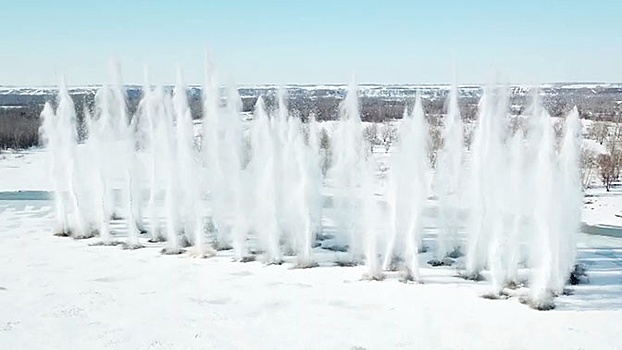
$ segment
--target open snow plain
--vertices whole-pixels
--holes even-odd
[[[315,255],[321,267],[310,269],[292,269],[293,258],[281,265],[266,266],[260,262],[232,262],[231,251],[223,251],[209,259],[193,259],[186,256],[166,256],[159,254],[164,243],[146,243],[146,249],[128,251],[115,247],[88,246],[91,240],[75,240],[52,236],[54,214],[48,192],[51,188],[45,167],[45,153],[36,150],[0,154],[0,349],[394,349],[622,349],[622,238],[582,234],[579,240],[579,262],[587,265],[590,283],[572,287],[569,294],[558,297],[556,310],[543,312],[530,309],[513,297],[506,300],[490,300],[480,297],[489,291],[490,283],[467,281],[456,277],[456,267],[431,267],[425,263],[432,257],[429,252],[420,255],[422,285],[400,283],[396,272],[382,282],[361,280],[365,267],[337,267],[334,262],[339,253],[316,247]],[[622,213],[622,194],[615,196],[615,189],[607,195],[597,189],[586,201],[584,216],[591,226],[601,224],[615,229],[616,214]],[[112,222],[120,233],[124,224],[122,219]],[[426,236],[434,237],[435,227],[426,227]]]

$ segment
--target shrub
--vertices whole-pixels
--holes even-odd
[[[40,122],[38,118],[29,117],[18,112],[14,113],[0,113],[0,149],[8,149],[6,148],[21,149],[28,148],[39,145],[39,136],[38,131],[40,124]]]

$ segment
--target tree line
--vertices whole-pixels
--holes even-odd
[[[9,105],[0,106],[0,149],[12,148],[19,149],[31,147],[38,145],[39,115],[46,100],[54,102],[56,96],[27,95],[19,95],[6,98],[0,101]],[[610,93],[594,94],[579,90],[566,93],[553,93],[543,96],[543,104],[553,117],[563,117],[576,105],[579,110],[581,118],[594,120],[600,123],[616,124],[622,114],[622,93]],[[334,120],[338,119],[341,94],[296,94],[288,96],[288,105],[291,113],[305,121],[312,114],[318,121]],[[384,123],[401,118],[405,108],[413,103],[413,99],[371,96],[360,96],[360,111],[364,122]],[[437,132],[434,126],[441,126],[446,100],[441,96],[423,97],[424,109],[433,132]],[[95,105],[95,92],[85,92],[72,95],[76,106],[78,121],[82,121],[86,110],[93,112]],[[461,115],[465,121],[475,120],[479,99],[475,96],[462,96],[460,100]],[[529,108],[529,96],[516,94],[510,97],[511,111],[513,115],[521,115]],[[197,90],[189,95],[189,104],[193,118],[200,118],[202,114],[201,92]],[[137,110],[141,95],[139,88],[128,91],[127,107],[129,116]],[[258,96],[242,95],[242,112],[252,112]],[[265,96],[266,108],[273,108],[276,103],[276,94],[270,93]],[[464,142],[469,143],[470,136],[467,132]],[[385,134],[384,139],[392,138]],[[440,141],[434,145],[440,147]],[[520,119],[512,122],[520,123]]]

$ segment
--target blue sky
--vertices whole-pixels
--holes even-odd
[[[337,0],[293,1],[262,0],[258,1],[175,1],[171,0],[153,1],[136,0],[76,1],[11,0],[4,3],[0,12],[0,85],[56,84],[60,75],[65,75],[70,85],[108,82],[108,60],[115,58],[122,62],[124,82],[142,83],[143,65],[149,65],[152,83],[169,83],[175,80],[175,65],[181,65],[187,83],[202,83],[205,47],[209,47],[221,78],[243,84],[264,83],[346,83],[355,73],[358,83],[441,83],[456,80],[461,83],[488,81],[493,71],[512,83],[527,83],[565,81],[622,81],[622,1],[531,0],[511,1],[341,1]]]

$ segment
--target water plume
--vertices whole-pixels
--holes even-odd
[[[419,262],[418,249],[423,233],[423,211],[427,197],[427,188],[429,169],[428,157],[429,132],[422,105],[421,96],[417,94],[412,114],[405,110],[404,117],[400,126],[397,146],[398,150],[394,155],[390,174],[387,198],[389,213],[390,238],[388,243],[383,265],[384,270],[391,269],[395,261],[404,261],[402,268],[407,279],[419,280]]]
[[[436,167],[436,176],[435,189],[438,197],[439,205],[438,215],[439,229],[436,256],[440,261],[449,253],[459,248],[458,231],[461,225],[460,214],[465,181],[463,161],[464,146],[463,131],[463,124],[459,107],[459,89],[454,85],[451,89],[448,96],[447,113],[444,119],[444,127],[442,133],[443,146],[439,151]]]

